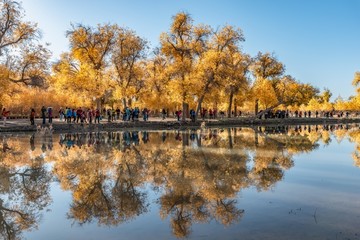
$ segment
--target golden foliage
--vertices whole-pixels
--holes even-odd
[[[289,75],[285,75],[285,65],[279,61],[274,54],[259,52],[254,58],[242,52],[240,44],[245,40],[242,30],[228,24],[215,31],[205,23],[196,25],[189,13],[181,12],[173,16],[168,32],[160,34],[160,45],[151,58],[147,59],[148,42],[130,29],[120,27],[115,24],[99,24],[94,27],[75,23],[66,34],[70,44],[70,51],[61,55],[59,60],[53,64],[51,75],[49,68],[50,53],[45,46],[37,45],[31,40],[38,38],[36,24],[23,22],[21,5],[3,0],[2,22],[8,16],[15,23],[4,30],[0,43],[0,53],[2,57],[0,64],[0,86],[6,94],[0,94],[0,105],[4,106],[15,105],[12,112],[25,113],[30,106],[44,101],[42,96],[46,96],[46,105],[53,106],[67,105],[88,107],[95,105],[107,104],[112,106],[122,103],[124,107],[130,104],[156,109],[166,108],[173,110],[183,104],[184,109],[187,104],[199,111],[201,107],[219,108],[228,112],[229,116],[232,110],[240,106],[245,110],[253,112],[256,99],[262,108],[267,109],[277,108],[297,110],[327,111],[336,110],[356,110],[360,105],[359,96],[347,100],[338,101],[334,104],[330,103],[331,93],[327,88],[321,95],[313,85],[301,83]],[[34,99],[21,108],[19,103],[20,99],[33,98],[36,94],[40,96],[38,100]],[[14,45],[19,51],[20,57],[5,50]],[[356,71],[352,85],[356,87],[360,80],[360,74]],[[49,95],[36,88],[48,88]]]
[[[352,80],[352,85],[356,87],[360,86],[359,85],[360,81],[360,72],[355,72],[353,82]],[[360,91],[358,87],[356,91],[357,91],[358,95],[359,94],[359,90]]]
[[[279,102],[277,98],[275,90],[273,87],[272,83],[268,80],[263,78],[260,78],[256,80],[253,90],[253,94],[259,101],[259,105],[260,107],[265,109],[277,104]]]
[[[285,69],[285,66],[280,62],[277,59],[273,54],[267,53],[263,53],[259,52],[255,58],[255,63],[253,64],[252,69],[256,78],[269,79],[275,78],[280,76],[284,73]]]

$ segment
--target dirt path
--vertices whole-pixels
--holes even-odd
[[[0,123],[0,132],[33,132],[37,131],[66,132],[78,132],[111,130],[134,129],[184,129],[189,128],[212,127],[238,126],[241,127],[263,126],[296,125],[318,125],[335,124],[360,123],[360,118],[296,118],[274,119],[256,119],[248,117],[243,117],[239,118],[231,118],[203,120],[199,120],[195,122],[188,120],[185,122],[178,122],[175,118],[170,118],[163,120],[160,118],[151,118],[146,122],[142,121],[126,122],[121,121],[107,122],[107,120],[103,120],[98,124],[93,124],[67,123],[58,119],[54,119],[52,124],[47,123],[42,126],[42,119],[35,119],[35,125],[30,125],[30,121],[27,119],[13,119],[7,120],[5,127],[2,121]]]

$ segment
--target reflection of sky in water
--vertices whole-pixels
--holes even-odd
[[[292,159],[294,163],[289,169],[283,168],[284,174],[281,180],[275,182],[266,190],[253,186],[252,181],[259,181],[258,176],[249,177],[250,185],[235,192],[236,206],[239,210],[244,210],[243,216],[236,222],[227,226],[210,217],[207,223],[201,223],[194,221],[191,226],[190,239],[359,239],[360,209],[360,168],[355,166],[352,157],[356,144],[350,142],[346,139],[338,143],[333,136],[327,146],[318,140],[319,147],[309,151],[294,153]],[[38,225],[38,229],[31,232],[24,232],[23,236],[28,239],[176,239],[172,232],[171,225],[171,214],[161,220],[159,200],[169,190],[162,185],[157,188],[151,183],[146,183],[136,189],[146,193],[146,200],[149,205],[147,212],[133,218],[129,221],[113,227],[99,226],[96,217],[89,223],[79,226],[78,222],[67,218],[73,197],[71,191],[62,191],[59,179],[53,177],[50,185],[52,202],[42,213],[42,218]],[[191,149],[186,153],[196,156],[217,156],[220,161],[225,161],[220,165],[226,165],[226,158],[236,162],[239,156],[247,155],[246,170],[251,171],[262,166],[255,162],[258,157],[270,157],[277,151],[287,151],[286,148],[267,149],[266,147],[278,142],[289,144],[292,140],[284,135],[268,141],[258,140],[260,148],[258,152],[254,146],[246,147],[249,143],[244,142],[254,136],[246,135],[242,138],[235,138],[232,149],[227,148],[228,144],[228,138],[225,131],[219,134],[216,139],[203,136],[179,135],[175,131],[155,133],[150,131],[148,135],[144,135],[140,132],[134,135],[130,133],[122,135],[124,139],[123,146],[150,146],[151,142],[157,141],[159,149],[181,149],[185,137],[190,137],[186,149]],[[59,147],[58,136],[54,135],[52,151],[57,151]],[[40,150],[43,144],[41,139],[35,139],[35,147]],[[50,161],[51,153],[46,151],[40,156]],[[104,137],[103,142],[116,145],[115,141]],[[226,179],[225,172],[223,176],[218,176],[219,180]],[[55,165],[51,162],[48,166],[49,170]],[[28,136],[23,136],[20,141],[25,141]],[[76,138],[69,139],[76,145]],[[143,152],[147,154],[148,148],[144,147]],[[30,154],[35,156],[36,150]],[[77,151],[82,151],[76,146]],[[48,142],[44,145],[48,148]],[[66,148],[64,143],[62,150]],[[259,176],[264,172],[258,172]],[[143,139],[149,142],[144,143]]]

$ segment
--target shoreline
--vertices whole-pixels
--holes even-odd
[[[127,130],[139,130],[143,129],[152,130],[176,130],[195,129],[207,127],[245,127],[268,126],[304,125],[317,125],[340,124],[360,123],[360,118],[295,118],[273,119],[256,119],[253,117],[240,117],[242,118],[196,120],[196,122],[187,121],[183,122],[179,122],[172,119],[168,120],[154,120],[143,122],[145,121],[123,122],[124,121],[116,122],[103,122],[99,124],[91,124],[69,123],[54,121],[50,128],[49,122],[44,125],[38,123],[35,125],[31,125],[26,121],[13,121],[11,122],[16,125],[5,126],[5,128],[0,121],[0,134],[4,133],[25,132],[33,132],[46,131],[54,133],[84,132],[88,132]]]

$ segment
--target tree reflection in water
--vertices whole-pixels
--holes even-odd
[[[3,138],[2,142],[3,147],[0,153],[0,233],[3,239],[21,239],[21,235],[22,231],[36,229],[38,223],[41,217],[41,211],[51,203],[50,190],[51,174],[45,166],[40,151],[35,157],[28,155],[28,152],[15,140]]]
[[[0,172],[1,181],[0,186],[1,195],[0,204],[0,232],[8,239],[18,239],[22,231],[35,228],[41,215],[41,210],[47,207],[51,201],[49,194],[49,185],[52,179],[59,181],[61,188],[72,193],[72,201],[67,217],[80,224],[96,221],[100,225],[115,226],[133,219],[149,210],[148,197],[145,186],[152,186],[159,195],[157,202],[160,209],[160,216],[164,219],[169,217],[173,234],[178,237],[187,237],[191,232],[191,227],[194,222],[205,222],[216,221],[226,225],[230,225],[241,220],[245,210],[240,208],[237,195],[242,189],[254,186],[260,191],[269,190],[284,177],[284,172],[294,166],[293,156],[303,152],[310,152],[319,146],[318,141],[329,144],[332,133],[339,142],[348,135],[350,140],[360,144],[360,132],[357,128],[344,125],[330,126],[298,126],[210,129],[177,131],[135,131],[62,134],[45,136],[31,135],[28,143],[9,137],[3,137],[2,144]],[[359,165],[359,146],[353,154],[355,163]],[[45,166],[46,161],[53,164],[51,174]]]

